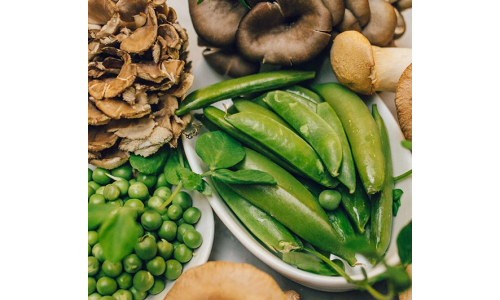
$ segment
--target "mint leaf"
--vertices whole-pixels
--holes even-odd
[[[393,215],[396,216],[401,205],[401,200],[400,200],[403,194],[403,191],[400,189],[394,189],[393,192]]]
[[[109,218],[110,218],[113,212],[117,210],[117,207],[112,205],[104,204],[91,204],[93,205],[88,205],[88,230],[94,230]]]
[[[187,190],[202,190],[203,188],[203,181],[201,175],[198,174],[193,172],[186,168],[178,168],[177,173],[183,185],[183,188]]]
[[[115,214],[113,214],[111,218],[107,219],[99,229],[99,242],[103,249],[104,257],[108,260],[114,262],[120,262],[124,257],[132,252],[137,241],[137,224],[135,220],[137,213],[136,211],[125,207],[120,207]]]
[[[166,181],[170,184],[173,185],[178,185],[180,180],[179,175],[178,177],[177,171],[181,166],[182,168],[179,158],[178,151],[175,151],[169,156],[164,168],[164,172]]]
[[[213,172],[213,176],[228,184],[269,184],[276,185],[277,183],[274,178],[274,177],[269,174],[268,173],[256,170],[244,170],[232,171],[225,169],[221,169]]]
[[[412,263],[412,221],[410,221],[409,224],[402,228],[397,238],[397,242],[398,252],[402,265],[405,267]]]
[[[200,136],[196,143],[195,149],[200,158],[208,165],[211,171],[218,169],[228,168],[233,166],[245,158],[245,153],[244,149],[240,142],[234,139],[225,133],[220,131],[212,131],[204,134]]]
[[[199,190],[200,193],[204,195],[208,196],[212,195],[212,190],[209,184],[204,180],[203,181],[203,186],[201,190]]]
[[[170,153],[168,145],[161,148],[155,153],[147,157],[131,154],[129,160],[132,167],[142,173],[150,175],[153,174],[158,174],[163,167]]]

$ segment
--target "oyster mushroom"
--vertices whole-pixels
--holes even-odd
[[[251,11],[243,17],[236,34],[236,42],[238,49],[243,56],[252,61],[261,61],[265,63],[284,65],[291,65],[303,63],[318,55],[328,44],[331,36],[332,24],[332,15],[321,0],[278,0],[274,2],[262,2],[253,7]]]
[[[345,5],[348,10],[355,16],[359,23],[361,27],[363,27],[367,25],[370,20],[371,14],[371,10],[370,6],[371,6],[368,0],[345,0]]]
[[[88,23],[96,25],[103,25],[107,23],[118,10],[115,3],[110,0],[88,0]]]
[[[354,15],[349,9],[345,9],[344,17],[341,23],[336,26],[336,29],[340,32],[342,32],[352,30],[356,31],[361,32],[362,29],[360,24],[358,20]]]
[[[99,152],[105,149],[110,148],[117,143],[118,137],[112,133],[107,132],[105,126],[88,126],[88,151],[93,152]]]
[[[384,0],[369,0],[370,8],[371,13],[370,20],[367,25],[363,28],[362,33],[370,42],[372,44],[378,46],[385,46],[389,44],[393,39],[397,23],[397,17],[395,12],[393,6]]]
[[[248,264],[236,263],[221,261],[212,261],[190,269],[184,272],[176,281],[174,285],[165,297],[165,300],[203,300],[207,299],[230,300],[286,300],[288,299],[275,281],[271,276]]]
[[[98,100],[94,103],[98,109],[111,118],[115,119],[128,118],[140,118],[150,113],[151,111],[151,106],[147,104],[145,105],[131,105],[121,100],[114,98],[109,98],[102,100]]]
[[[134,82],[137,74],[137,65],[131,63],[131,58],[126,52],[123,57],[124,63],[117,77],[112,79],[104,80],[93,80],[88,83],[88,88],[89,94],[93,97],[98,100],[106,98],[111,98],[115,97],[120,94]]]
[[[226,75],[233,77],[240,77],[258,73],[261,65],[257,62],[253,62],[246,59],[240,54],[236,51],[232,49],[228,49],[206,48],[202,53],[204,58],[211,67],[218,73],[225,76]]]
[[[215,47],[222,48],[226,48],[234,45],[236,32],[241,19],[249,10],[237,0],[215,0],[205,1],[197,5],[197,0],[189,0],[189,10],[194,29],[199,37]]]
[[[335,74],[340,83],[357,93],[368,95],[372,94],[376,91],[384,91],[395,92],[399,78],[405,69],[412,61],[412,49],[408,48],[388,47],[384,48],[371,45],[367,38],[357,31],[346,31],[336,36],[330,54],[332,67]]]
[[[89,99],[88,101],[88,125],[92,125],[96,126],[100,125],[104,125],[110,122],[111,118],[110,118],[95,107],[95,106]]]
[[[345,4],[344,0],[322,0],[325,7],[329,10],[332,15],[332,26],[334,27],[341,23],[344,17],[345,9]]]
[[[100,154],[100,157],[91,159],[90,162],[94,166],[110,170],[118,167],[122,165],[127,162],[130,156],[128,153],[120,150],[116,146],[111,148],[103,150]]]
[[[398,120],[402,131],[406,139],[407,140],[412,141],[412,63],[405,69],[399,80],[395,95],[395,103],[397,111]]]
[[[145,25],[135,30],[130,36],[123,40],[120,45],[120,49],[127,52],[132,53],[139,53],[143,52],[147,50],[153,45],[156,40],[158,27],[158,24],[155,12],[152,4],[147,6],[146,12],[147,20]]]

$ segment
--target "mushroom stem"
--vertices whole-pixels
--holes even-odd
[[[372,46],[375,64],[376,80],[377,78],[378,84],[377,91],[384,91],[395,92],[398,84],[399,79],[404,70],[412,63],[412,48],[398,48],[394,47],[384,48]]]
[[[412,52],[411,48],[403,48],[389,47],[383,48],[371,45],[367,38],[357,31],[346,31],[336,36],[331,51],[331,63],[334,73],[341,84],[360,94],[370,95],[377,91],[386,91],[395,92],[397,87],[398,80],[405,69],[411,62],[412,58]]]

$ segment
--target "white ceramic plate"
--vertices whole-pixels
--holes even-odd
[[[193,198],[193,206],[201,210],[201,217],[199,221],[195,226],[195,229],[203,236],[203,242],[201,246],[193,252],[193,258],[187,263],[183,265],[183,272],[190,268],[201,265],[208,261],[212,248],[214,236],[214,218],[212,209],[204,195],[193,191],[186,191]],[[150,300],[163,300],[168,291],[171,289],[175,282],[170,280],[166,282],[166,288],[158,295],[150,295],[145,299]],[[89,168],[94,169],[96,168],[89,164]]]
[[[214,195],[207,197],[210,204],[221,220],[242,244],[252,253],[269,266],[284,276],[300,284],[317,290],[338,292],[352,290],[353,286],[341,277],[329,277],[314,274],[300,270],[284,262],[269,251],[253,237],[214,190]],[[410,151],[403,148],[400,143],[404,138],[399,125],[379,96],[375,95],[363,98],[370,109],[372,104],[377,104],[380,113],[388,129],[394,166],[394,174],[399,175],[412,168]],[[396,188],[402,189],[404,193],[401,199],[402,204],[393,223],[393,231],[391,244],[386,255],[390,265],[399,263],[395,238],[397,234],[412,218],[412,186],[411,177],[396,184]],[[196,79],[191,90],[197,89],[229,78],[217,74],[202,60],[194,70],[194,74]],[[208,171],[207,167],[198,156],[194,149],[197,137],[190,140],[183,138],[185,153],[194,172],[201,173]],[[337,82],[328,60],[326,60],[317,75],[314,83]],[[375,276],[383,271],[382,267],[372,268],[362,257],[358,256],[358,260],[364,263],[370,277]],[[361,267],[348,268],[347,272],[355,279],[362,279]],[[215,106],[222,108],[222,104],[218,102]],[[230,105],[230,99],[223,102]],[[201,133],[206,131],[202,129]]]

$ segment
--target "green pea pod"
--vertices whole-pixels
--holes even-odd
[[[315,71],[306,71],[280,70],[282,71],[265,72],[228,80],[204,87],[190,93],[182,102],[180,106],[175,113],[177,115],[182,115],[193,110],[205,107],[220,100],[229,99],[241,95],[275,89],[302,81],[311,79],[315,77]]]
[[[251,203],[240,196],[225,184],[216,178],[212,178],[213,185],[221,197],[238,218],[253,235],[272,250],[284,253],[300,249],[302,248],[301,243],[297,241],[291,233],[280,223],[275,219]]]
[[[267,103],[266,99],[275,97],[275,93],[278,92],[282,94],[286,94],[289,97],[302,104],[310,111],[316,113],[317,108],[317,104],[305,98],[299,96],[295,94],[283,91],[272,91],[274,92],[269,92],[263,100],[263,101]]]
[[[239,112],[250,112],[263,115],[264,116],[268,117],[276,121],[290,129],[293,130],[293,128],[288,124],[279,116],[271,110],[263,107],[250,101],[246,100],[236,100],[232,102],[235,107],[236,107]]]
[[[268,92],[268,93],[266,93],[257,97],[252,100],[251,101],[256,104],[260,106],[269,110],[271,110],[271,108],[265,103],[264,98],[267,97],[267,94],[272,92]]]
[[[345,243],[351,241],[355,237],[355,233],[353,228],[348,218],[343,209],[339,207],[333,211],[328,211],[327,214],[331,224],[334,229],[341,237]]]
[[[321,96],[314,92],[306,88],[299,85],[292,85],[281,90],[291,93],[295,94],[317,104],[321,103],[325,101]]]
[[[210,106],[204,109],[204,114],[209,121],[220,129],[216,130],[221,130],[227,133],[231,136],[239,141],[244,145],[264,155],[285,169],[289,172],[296,175],[305,175],[287,162],[277,155],[273,153],[256,141],[239,130],[226,121],[224,117],[225,113],[219,109],[212,106]]]
[[[232,105],[228,108],[227,108],[226,112],[229,114],[233,114],[238,112],[238,110],[236,106]]]
[[[370,112],[361,98],[356,94],[347,88],[337,83],[325,83],[310,87],[315,91],[320,94],[331,106],[337,114],[341,121],[348,138],[351,148],[356,166],[361,178],[364,187],[368,194],[373,194],[381,190],[384,182],[385,174],[385,165],[380,136],[377,126]]]
[[[309,144],[288,128],[273,120],[257,114],[246,112],[241,112],[224,118],[235,127],[256,140],[270,150],[284,159],[290,164],[313,180],[325,186],[330,187],[335,186],[338,181],[331,176],[325,168],[320,158]]]
[[[282,260],[287,263],[297,267],[299,269],[316,274],[327,276],[339,276],[338,272],[315,256],[306,252],[295,251],[283,254]]]
[[[325,189],[325,187],[309,179],[298,176],[294,177],[315,197],[319,202],[319,196]]]
[[[385,158],[385,180],[381,192],[376,194],[372,197],[371,220],[371,242],[375,247],[377,255],[383,255],[386,251],[389,245],[391,236],[392,222],[393,193],[394,185],[392,159],[389,138],[387,129],[383,120],[378,112],[377,106],[373,104],[372,109],[373,116],[378,126],[382,141],[382,147]]]
[[[335,177],[339,175],[338,171],[342,162],[342,146],[339,137],[333,128],[317,114],[307,109],[306,106],[299,102],[288,94],[281,91],[275,91],[273,97],[266,97],[264,100],[274,111],[288,122],[313,148],[326,166],[331,175]]]
[[[341,194],[342,198],[341,202],[343,207],[348,215],[352,221],[357,232],[362,233],[365,231],[365,227],[370,217],[371,211],[371,202],[369,197],[363,187],[361,183],[359,183],[356,188],[355,192],[351,194],[347,187],[340,185],[336,188]]]
[[[320,248],[343,258],[352,266],[356,261],[354,254],[349,248],[347,248],[339,235],[331,226],[327,215],[312,194],[291,175],[279,166],[260,154],[245,147],[245,158],[234,167],[238,170],[244,170],[246,169],[263,171],[273,176],[278,185],[241,185],[235,184],[229,185],[235,192],[270,215],[293,232],[316,247]]]
[[[325,120],[334,130],[337,134],[339,138],[342,148],[342,162],[341,167],[339,173],[338,180],[349,188],[350,193],[354,193],[356,186],[356,172],[350,146],[346,135],[344,129],[340,120],[335,112],[328,103],[324,102],[317,105],[317,114]]]
[[[208,119],[204,114],[194,114],[194,117],[198,120],[210,131],[216,131],[221,130],[221,128]]]

